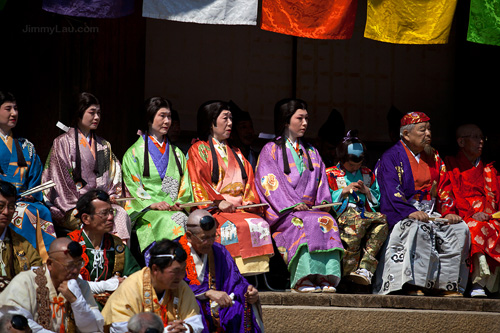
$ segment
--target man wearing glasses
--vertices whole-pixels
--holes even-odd
[[[102,312],[105,319],[105,324],[110,333],[119,332],[127,332],[127,323],[134,315],[143,312],[151,312],[159,315],[163,322],[164,332],[174,333],[181,332],[201,332],[203,328],[203,323],[194,294],[183,279],[185,275],[186,265],[186,253],[179,244],[164,238],[152,247],[150,252],[151,256],[148,266],[128,277],[109,298]]]
[[[0,286],[0,293],[5,286],[5,283],[11,280],[14,276],[22,271],[28,270],[34,266],[42,266],[42,261],[38,253],[26,239],[10,229],[9,227],[16,208],[16,203],[17,191],[15,186],[7,182],[0,180],[0,279],[5,280]]]
[[[204,210],[196,210],[189,215],[185,240],[181,238],[180,242],[188,254],[186,269],[187,275],[185,279],[189,284],[195,295],[207,325],[205,332],[216,332],[222,327],[222,331],[241,332],[261,332],[261,316],[257,315],[260,311],[258,291],[244,279],[226,247],[215,242],[216,234],[216,223],[211,214]]]
[[[82,248],[78,243],[66,238],[57,238],[50,246],[46,264],[39,268],[18,274],[0,295],[0,305],[10,305],[16,307],[18,311],[28,319],[29,325],[34,332],[103,332],[103,318],[99,311],[89,286],[87,282],[77,277],[84,264],[82,257]]]
[[[500,223],[491,215],[500,210],[499,204],[500,196],[500,184],[497,171],[492,163],[483,163],[481,157],[486,140],[480,128],[473,124],[466,124],[457,128],[456,138],[459,149],[457,156],[448,156],[445,160],[447,171],[452,183],[453,192],[456,199],[456,206],[459,214],[468,225],[471,235],[471,244],[472,284],[471,297],[486,297],[485,288],[493,293],[499,291],[500,259]]]
[[[83,250],[82,257],[86,265],[80,269],[81,278],[88,281],[95,298],[101,311],[110,295],[126,277],[141,269],[127,246],[123,244],[122,240],[118,237],[109,233],[113,230],[114,224],[114,218],[116,211],[112,208],[109,195],[104,191],[98,189],[94,189],[89,191],[79,198],[76,206],[77,212],[76,216],[82,221],[82,227],[69,233],[68,237],[77,242],[82,246]]]

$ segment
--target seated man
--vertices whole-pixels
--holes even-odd
[[[9,227],[16,208],[16,201],[17,191],[14,185],[4,181],[0,180],[0,277],[4,280],[10,281],[16,274],[30,269],[30,267],[42,265],[42,261],[38,253],[32,245],[23,237],[10,229]],[[1,287],[0,292],[4,289]]]
[[[79,272],[84,263],[81,257],[82,249],[78,243],[66,238],[58,238],[50,245],[47,264],[34,270],[22,272],[16,276],[0,295],[0,304],[14,306],[26,317],[33,332],[103,332],[103,319],[93,297],[88,283],[78,277]]]
[[[129,321],[127,326],[128,330],[128,333],[158,333],[163,332],[164,329],[162,320],[159,316],[153,313],[149,312],[142,312],[134,315]]]
[[[83,249],[82,257],[85,263],[80,272],[82,278],[88,281],[91,289],[98,303],[100,310],[104,306],[108,297],[118,286],[122,282],[124,278],[141,269],[127,246],[123,244],[122,240],[118,237],[109,233],[113,230],[115,211],[111,205],[109,195],[104,191],[97,189],[92,189],[78,199],[76,206],[78,212],[76,216],[81,220],[83,225],[81,229],[75,230],[68,234],[71,239],[80,243]]]
[[[376,166],[376,173],[381,192],[381,213],[386,214],[391,232],[385,245],[381,252],[381,258],[376,274],[376,282],[374,286],[374,293],[384,294],[401,290],[404,286],[408,293],[414,295],[423,295],[422,288],[446,296],[462,296],[467,283],[468,271],[466,261],[469,256],[469,232],[467,226],[455,212],[455,205],[450,182],[443,162],[436,151],[431,146],[430,118],[422,112],[413,112],[405,115],[401,120],[400,136],[401,140],[383,154]]]
[[[166,239],[157,243],[151,248],[149,266],[144,268],[128,277],[109,298],[102,312],[105,319],[105,325],[109,328],[111,333],[116,332],[127,332],[127,323],[134,315],[143,312],[152,312],[160,316],[163,322],[164,331],[185,332],[202,332],[203,324],[193,292],[183,280],[185,273],[185,266],[186,254],[179,244]]]
[[[230,254],[223,245],[214,242],[216,235],[216,223],[211,214],[204,210],[196,210],[190,214],[187,224],[187,231],[180,241],[188,254],[186,271],[187,275],[186,280],[196,296],[199,305],[205,320],[205,332],[215,332],[221,330],[227,332],[245,332],[249,331],[256,332],[261,331],[255,316],[257,308],[255,304],[259,299],[258,291],[243,278]]]
[[[497,171],[493,166],[493,162],[486,165],[481,161],[481,156],[485,139],[481,130],[477,125],[467,124],[459,127],[456,132],[456,136],[459,149],[457,156],[444,158],[451,181],[459,214],[468,225],[471,235],[471,249],[472,265],[471,270],[473,287],[472,285],[471,297],[486,297],[485,288],[492,292],[498,291],[500,282],[500,229],[500,223],[490,215],[499,210],[500,190],[500,184]]]
[[[15,307],[11,306],[0,306],[0,332],[5,333],[20,333],[22,332],[31,333],[32,331],[29,326],[28,321],[24,316],[19,314]]]

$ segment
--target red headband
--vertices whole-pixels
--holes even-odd
[[[415,124],[429,121],[430,119],[425,113],[421,112],[410,112],[405,115],[401,120],[401,127],[412,124]]]

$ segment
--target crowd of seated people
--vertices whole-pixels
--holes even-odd
[[[366,166],[367,147],[353,130],[340,139],[326,167],[320,152],[304,138],[309,122],[307,102],[295,98],[277,101],[274,111],[275,136],[259,150],[252,145],[253,125],[249,114],[230,101],[211,100],[200,105],[197,116],[197,137],[185,154],[169,137],[174,114],[169,100],[155,96],[145,101],[139,136],[120,162],[112,152],[110,143],[95,134],[102,116],[98,99],[90,93],[81,93],[75,107],[74,126],[55,139],[44,169],[32,143],[12,134],[20,115],[14,95],[0,91],[0,312],[2,324],[34,332],[142,332],[146,325],[150,331],[187,332],[243,331],[261,332],[263,325],[258,290],[246,280],[249,276],[269,272],[269,259],[276,251],[288,268],[291,291],[301,293],[334,293],[343,286],[368,286],[371,293],[384,294],[455,296],[485,297],[497,293],[500,283],[500,223],[497,216],[500,188],[498,174],[492,163],[482,163],[481,156],[486,139],[478,126],[468,123],[457,128],[458,155],[442,159],[431,144],[430,118],[424,112],[409,112],[400,119],[400,140],[382,154],[373,171]]]

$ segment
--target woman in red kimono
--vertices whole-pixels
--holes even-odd
[[[227,141],[230,136],[232,128],[232,115],[228,103],[221,101],[210,101],[203,104],[198,110],[197,121],[198,141],[189,149],[187,165],[193,188],[193,194],[196,201],[214,201],[213,206],[216,211],[213,214],[218,223],[217,241],[226,247],[236,262],[242,274],[249,275],[267,272],[269,259],[273,252],[272,242],[268,223],[258,215],[254,214],[259,212],[259,208],[242,209],[237,207],[245,205],[260,203],[254,183],[254,174],[250,164],[238,149],[229,145]]]

